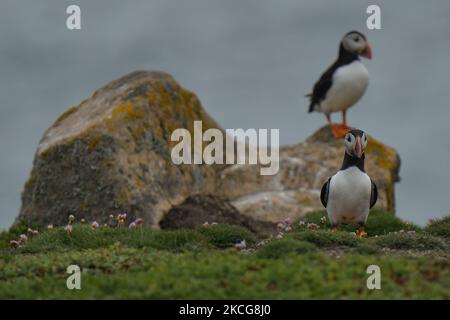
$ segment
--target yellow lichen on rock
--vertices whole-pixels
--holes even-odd
[[[94,136],[89,139],[89,147],[91,151],[95,149],[100,141],[101,140],[101,136]]]
[[[377,165],[385,169],[392,171],[396,169],[398,165],[396,159],[398,156],[395,150],[388,146],[373,138],[374,137],[368,137],[369,141],[367,145],[366,151],[368,155],[373,156]]]
[[[136,120],[143,119],[145,115],[145,112],[141,110],[137,110],[136,106],[130,101],[128,101],[116,107],[112,110],[112,116],[115,117],[120,117],[125,120],[132,121]]]
[[[77,111],[78,107],[79,106],[73,106],[67,110],[57,118],[56,122],[55,120],[55,125],[56,125],[60,123],[65,119],[72,114]]]

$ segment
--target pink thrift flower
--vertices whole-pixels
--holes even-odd
[[[308,223],[307,226],[308,229],[315,230],[320,228],[320,226],[314,223]]]
[[[289,217],[285,219],[284,222],[285,225],[291,225],[291,218]]]
[[[407,232],[408,236],[411,236],[412,237],[416,235],[416,231],[412,230],[411,230]]]
[[[15,240],[11,240],[10,242],[10,246],[13,248],[18,248],[20,246],[20,242]]]
[[[26,243],[28,241],[28,237],[24,234],[21,234],[19,237],[19,242],[22,243]]]
[[[96,230],[99,226],[98,222],[95,221],[91,223],[91,226],[92,230]]]
[[[69,233],[72,233],[73,229],[72,225],[68,224],[70,225],[66,225],[64,228],[65,231]]]

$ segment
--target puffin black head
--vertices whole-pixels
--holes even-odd
[[[359,160],[363,156],[365,149],[367,145],[367,139],[366,135],[362,130],[354,129],[353,129],[346,134],[344,139],[346,152],[349,156],[358,158]]]
[[[361,33],[357,31],[351,31],[345,34],[341,42],[341,49],[339,50],[344,50],[349,53],[358,56],[362,56],[368,59],[372,59],[372,51],[370,46],[365,36]]]

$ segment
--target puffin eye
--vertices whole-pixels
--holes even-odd
[[[350,142],[352,141],[351,137],[349,134],[347,137],[347,141]]]

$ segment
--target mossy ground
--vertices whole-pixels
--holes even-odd
[[[344,227],[334,234],[326,224],[320,222],[323,212],[311,213],[304,221],[320,224],[320,230],[312,230],[293,222],[291,231],[284,233],[282,239],[261,239],[244,228],[225,225],[202,226],[194,230],[161,231],[144,228],[131,229],[102,227],[92,231],[88,225],[75,224],[71,235],[59,227],[32,237],[22,248],[10,249],[8,243],[24,231],[25,226],[18,226],[14,229],[0,234],[0,298],[55,299],[115,299],[120,298],[171,299],[175,298],[200,299],[394,299],[427,298],[450,299],[450,262],[449,257],[448,218],[436,221],[423,229],[404,222],[386,212],[375,210],[370,215],[367,230],[370,237],[360,240],[350,233],[355,227]],[[82,268],[82,290],[68,290],[66,286],[66,268],[74,263]],[[366,286],[368,265],[377,264],[381,270],[381,290],[369,290]],[[239,250],[232,245],[246,239],[247,249]]]

